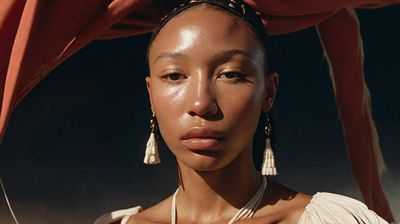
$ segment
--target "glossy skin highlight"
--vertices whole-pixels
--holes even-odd
[[[206,171],[219,169],[227,165],[233,160],[244,150],[250,155],[252,149],[251,144],[261,111],[267,111],[271,108],[277,81],[276,76],[266,76],[264,66],[264,54],[263,49],[256,36],[246,24],[216,10],[208,11],[209,15],[197,15],[206,13],[195,9],[189,14],[185,13],[173,19],[165,25],[154,41],[149,52],[150,77],[146,79],[152,104],[153,111],[157,116],[161,133],[166,143],[180,162],[196,170]],[[210,137],[209,141],[198,138],[192,138],[192,142],[181,138],[190,131],[197,132],[194,137]],[[204,18],[194,25],[192,17],[200,17]],[[270,92],[266,91],[267,84]]]
[[[222,10],[203,4],[180,13],[169,21],[160,31],[149,49],[149,60],[150,75],[146,79],[152,110],[156,114],[161,134],[167,145],[177,158],[181,179],[177,196],[177,205],[178,223],[227,223],[244,204],[254,195],[261,183],[261,174],[255,169],[252,159],[252,141],[261,113],[269,111],[273,104],[278,82],[277,74],[266,74],[264,49],[256,35],[244,21]],[[276,223],[280,222],[293,223],[297,222],[310,198],[270,181],[263,200],[254,218],[244,220],[237,223]],[[145,223],[170,223],[171,196],[156,205],[130,218],[128,224]]]

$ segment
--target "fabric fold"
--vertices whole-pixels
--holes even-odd
[[[374,212],[368,209],[366,205],[352,198],[340,195],[329,193],[318,193],[313,196],[310,202],[306,207],[298,223],[299,224],[313,224],[317,223],[326,224],[337,223],[356,224],[360,223],[367,224],[389,224],[381,218]]]

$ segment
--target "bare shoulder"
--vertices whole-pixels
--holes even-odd
[[[171,210],[171,206],[170,208],[172,197],[168,197],[168,198],[149,208],[148,208],[141,212],[137,214],[130,217],[127,223],[128,224],[151,224],[156,223],[160,224],[165,223],[170,223],[170,215],[169,217],[170,212],[165,212]]]
[[[267,188],[259,213],[260,218],[263,219],[263,217],[268,217],[268,222],[287,223],[297,223],[304,211],[306,206],[308,205],[312,197],[303,193],[297,192],[282,185],[273,181],[269,180]]]

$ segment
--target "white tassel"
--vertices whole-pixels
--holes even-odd
[[[267,138],[266,140],[266,144],[264,154],[264,158],[262,166],[262,175],[268,175],[273,176],[277,175],[277,171],[275,166],[275,162],[274,155],[270,142],[270,138]]]
[[[148,140],[146,147],[144,161],[145,164],[156,164],[160,163],[160,159],[158,149],[158,145],[156,141],[156,137],[154,133],[152,132]]]

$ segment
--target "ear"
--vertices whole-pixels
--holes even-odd
[[[151,108],[152,113],[155,113],[153,107],[152,101],[151,98],[152,100],[151,95],[152,97],[151,92],[151,78],[149,74],[145,79],[147,91],[148,91],[149,97]]]
[[[262,108],[264,112],[267,112],[271,110],[274,103],[278,87],[279,82],[279,78],[278,74],[274,72],[266,76],[265,81],[265,96],[264,101],[263,108]]]

